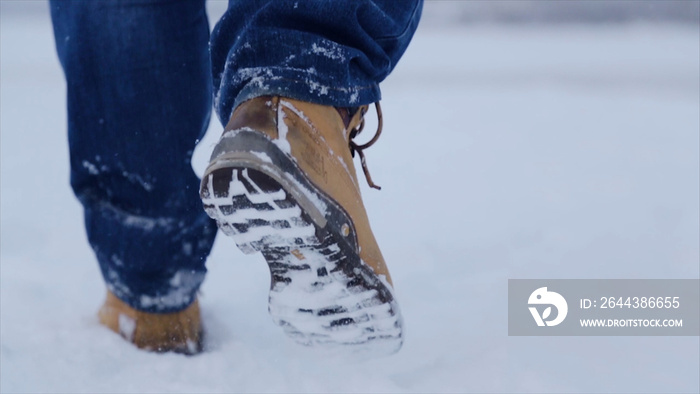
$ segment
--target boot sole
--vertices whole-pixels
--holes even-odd
[[[205,173],[200,192],[205,211],[244,253],[262,252],[271,272],[271,288],[269,298],[269,311],[275,323],[282,327],[286,334],[301,345],[326,347],[349,346],[358,352],[393,353],[400,348],[403,340],[401,314],[389,284],[360,259],[352,222],[342,208],[312,184],[294,162],[275,142],[258,132],[241,130],[224,142],[224,153],[216,156]]]

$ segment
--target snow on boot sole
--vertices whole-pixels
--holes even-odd
[[[327,347],[350,345],[358,353],[393,353],[400,348],[403,340],[401,314],[389,284],[360,259],[354,230],[348,216],[343,209],[310,182],[290,157],[268,138],[260,133],[244,129],[226,133],[222,140],[224,148],[212,161],[205,173],[200,193],[205,210],[224,233],[232,238],[244,253],[262,252],[270,268],[271,284],[269,311],[275,323],[281,326],[287,335],[300,344]]]

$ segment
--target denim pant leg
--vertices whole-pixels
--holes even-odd
[[[88,239],[95,252],[108,288],[118,297],[136,309],[151,312],[174,312],[187,307],[193,300],[206,272],[204,261],[210,251],[216,232],[216,226],[203,211],[198,195],[198,180],[189,162],[196,143],[206,130],[211,112],[211,80],[208,48],[209,30],[203,0],[172,1],[120,0],[116,1],[51,1],[51,12],[58,54],[67,79],[68,125],[72,188],[84,207]]]
[[[243,101],[263,95],[280,95],[324,105],[351,107],[372,103],[380,99],[379,83],[391,72],[406,49],[417,27],[422,10],[423,0],[229,0],[228,9],[212,32],[211,53],[213,77],[215,93],[214,104],[221,123],[226,124],[235,107]]]

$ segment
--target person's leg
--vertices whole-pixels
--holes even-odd
[[[338,346],[364,353],[381,353],[398,351],[403,341],[402,320],[386,264],[371,230],[363,203],[352,157],[353,152],[363,150],[351,140],[362,127],[367,104],[380,100],[379,84],[395,66],[416,29],[422,1],[248,1],[230,1],[228,11],[216,27],[211,41],[217,113],[226,126],[202,181],[201,194],[205,210],[245,253],[260,251],[266,259],[272,275],[269,309],[274,320],[291,337],[304,345]]]
[[[216,225],[202,212],[197,193],[198,180],[191,167],[192,152],[197,141],[206,132],[211,110],[211,83],[208,47],[209,30],[203,1],[158,1],[136,0],[106,1],[53,1],[51,11],[57,51],[67,79],[68,123],[72,188],[84,207],[86,230],[108,288],[118,299],[139,312],[170,313],[181,311],[192,304],[205,274],[205,259],[209,253],[216,233]]]
[[[421,14],[423,0],[352,0],[344,1],[322,0],[230,0],[228,9],[216,26],[212,34],[211,53],[215,94],[215,108],[222,123],[227,123],[235,107],[246,100],[263,95],[278,95],[319,104],[340,107],[354,107],[380,101],[379,83],[389,75],[405,51],[417,27]]]

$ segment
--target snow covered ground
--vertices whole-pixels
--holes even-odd
[[[97,324],[96,311],[105,296],[100,275],[82,228],[82,211],[69,190],[64,81],[54,51],[48,13],[21,15],[3,12],[0,27],[1,144],[0,392],[672,392],[700,391],[699,337],[507,337],[507,278],[699,278],[700,43],[697,26],[649,25],[602,26],[429,28],[420,30],[403,61],[383,87],[386,132],[367,154],[372,175],[383,191],[363,190],[376,236],[389,263],[408,330],[403,350],[393,357],[361,362],[325,358],[291,343],[267,316],[268,273],[261,257],[241,255],[229,239],[219,237],[209,261],[201,302],[209,340],[207,353],[194,357],[141,352]],[[197,150],[193,166],[201,172],[222,127],[215,123]]]

